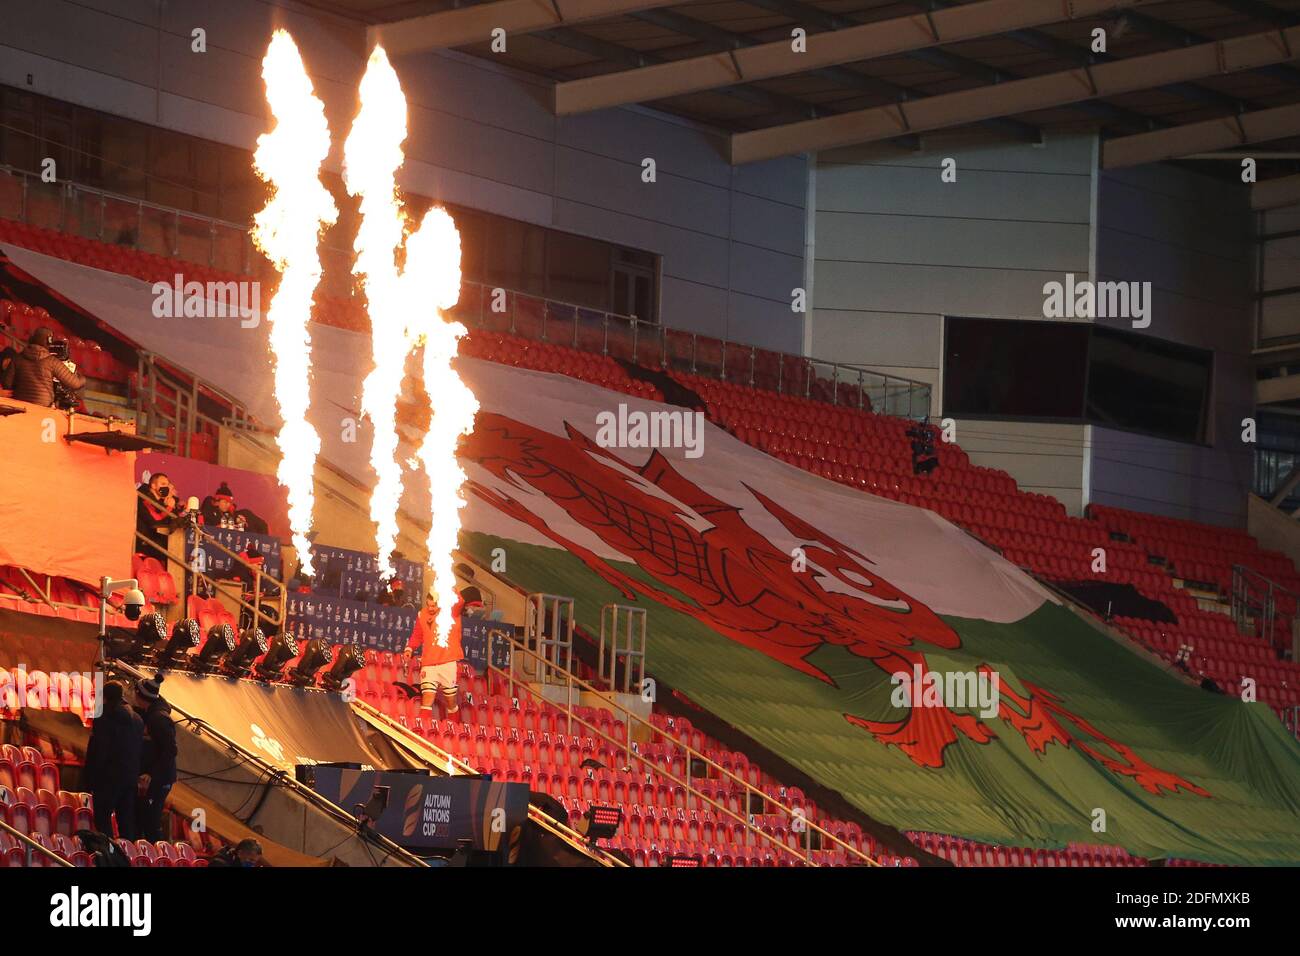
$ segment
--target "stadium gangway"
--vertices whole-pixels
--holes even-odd
[[[594,737],[604,741],[624,752],[629,764],[634,760],[647,767],[652,773],[681,787],[688,796],[743,825],[759,847],[765,842],[807,866],[819,866],[813,860],[812,833],[818,832],[823,850],[833,843],[853,858],[872,867],[882,865],[867,854],[850,845],[811,820],[806,813],[778,801],[678,738],[646,721],[620,704],[614,696],[599,689],[568,671],[563,674],[567,685],[566,701],[562,708],[568,719],[570,731],[576,722]],[[714,771],[719,777],[739,786],[746,797],[746,810],[752,805],[750,798],[756,797],[766,805],[774,806],[790,820],[792,832],[804,832],[803,851],[792,847],[754,823],[749,814],[736,812],[703,793],[692,781],[693,764],[697,761]],[[529,684],[528,677],[516,674],[515,663],[520,654],[533,659],[533,669],[555,666],[516,639],[501,631],[499,640],[508,641],[511,649],[509,670],[502,669],[488,660],[487,670],[507,682],[513,699],[518,699],[516,688],[522,688],[542,704],[559,706]],[[576,713],[570,703],[584,691],[599,698],[622,715],[626,732],[626,740],[616,740]],[[685,780],[642,754],[632,739],[632,722],[637,723],[653,737],[665,738],[684,753]]]
[[[20,843],[24,850],[24,867],[32,867],[33,854],[40,855],[59,867],[73,867],[72,863],[51,850],[43,846],[4,821],[0,819],[0,833],[5,833]]]
[[[479,771],[461,758],[439,747],[364,701],[354,698],[351,702],[355,710],[370,724],[386,734],[402,747],[427,764],[451,776],[460,775],[480,776]],[[606,867],[627,867],[628,863],[591,841],[566,823],[557,820],[529,802],[528,814],[530,820],[575,849]]]
[[[188,556],[189,560],[182,560],[136,530],[137,551],[141,551],[140,544],[145,546],[163,559],[165,571],[170,574],[172,565],[178,566],[185,586],[177,588],[177,594],[185,599],[197,595],[200,583],[213,592],[224,595],[249,614],[254,626],[261,628],[268,636],[276,633],[283,628],[286,620],[287,588],[284,582],[251,563],[204,532],[202,526],[193,521],[174,533],[193,530],[200,544]],[[200,556],[202,549],[212,548],[223,553],[234,561],[248,577],[253,600],[251,604],[243,598],[243,590],[233,591],[223,582],[210,577],[205,570],[206,563]],[[263,582],[271,584],[275,589],[275,616],[267,615],[263,599]],[[145,503],[151,501],[137,489],[136,496]],[[189,616],[186,607],[182,616]]]

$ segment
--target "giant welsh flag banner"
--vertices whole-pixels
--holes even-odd
[[[483,405],[474,431],[461,450],[471,481],[462,546],[485,563],[504,553],[509,581],[524,590],[574,596],[579,624],[598,634],[600,609],[609,602],[646,607],[649,621],[648,671],[885,824],[1005,844],[1059,847],[1071,841],[1122,845],[1138,855],[1229,863],[1300,864],[1300,747],[1266,705],[1202,691],[1084,621],[1023,572],[938,515],[824,480],[774,459],[686,412],[563,377],[464,359],[459,366]]]

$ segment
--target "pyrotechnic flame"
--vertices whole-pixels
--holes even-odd
[[[467,332],[460,323],[446,322],[440,311],[456,305],[460,290],[460,242],[453,220],[443,209],[432,209],[405,242],[405,264],[400,273],[396,262],[406,220],[397,198],[395,176],[404,159],[401,146],[407,134],[406,102],[397,77],[381,47],[375,47],[360,87],[360,109],[344,147],[345,183],[350,193],[360,197],[361,222],[355,244],[354,272],[361,280],[371,324],[373,369],[363,384],[362,408],[372,422],[371,462],[377,479],[369,508],[377,529],[377,551],[383,572],[393,574],[391,555],[397,539],[397,514],[402,490],[400,465],[397,459],[396,406],[407,356],[418,343],[424,345],[423,380],[433,406],[430,427],[416,456],[430,482],[431,516],[428,549],[439,607],[435,638],[444,647],[450,632],[455,596],[452,553],[457,544],[464,475],[454,455],[459,437],[471,430],[478,402],[451,367],[459,338]]]
[[[297,47],[287,31],[275,31],[262,64],[266,95],[276,125],[259,138],[253,164],[257,175],[273,188],[268,204],[254,217],[253,241],[268,257],[282,276],[266,313],[274,372],[274,391],[283,425],[276,438],[282,456],[276,476],[286,488],[293,543],[306,574],[313,573],[310,546],[306,536],[312,522],[314,502],[314,467],[320,448],[319,436],[307,419],[311,344],[308,326],[314,293],[323,272],[317,248],[322,228],[335,222],[338,213],[331,195],[319,179],[320,168],[330,149],[330,136],[323,105],[316,97]]]
[[[415,328],[423,343],[423,384],[432,404],[429,428],[417,454],[429,481],[431,508],[427,547],[439,609],[434,630],[439,646],[445,646],[453,624],[452,610],[456,599],[453,553],[458,544],[460,510],[466,504],[460,489],[467,478],[455,454],[460,437],[472,431],[479,402],[451,365],[458,352],[458,340],[468,332],[462,324],[448,320],[440,312],[453,307],[460,297],[460,238],[450,214],[438,207],[426,214],[418,231],[407,240],[406,275],[412,277],[413,301],[436,304],[437,312],[414,312],[428,318]]]
[[[396,404],[411,343],[406,324],[411,316],[403,292],[395,257],[402,240],[405,217],[397,199],[395,175],[403,160],[402,143],[406,137],[406,102],[397,78],[381,46],[374,49],[359,89],[360,108],[344,147],[344,182],[350,194],[360,197],[360,223],[354,245],[356,255],[352,272],[360,278],[371,326],[373,369],[364,380],[361,406],[372,426],[371,464],[377,478],[370,502],[371,519],[377,526],[377,553],[381,570],[388,575],[395,573],[391,557],[398,534],[397,514],[402,490],[400,465],[397,460]]]

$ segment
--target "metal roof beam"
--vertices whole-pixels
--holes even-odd
[[[1112,139],[1102,144],[1102,168],[1121,168],[1183,157],[1255,143],[1270,141],[1300,134],[1300,104],[1284,106],[1174,127],[1169,129]]]
[[[1072,105],[1081,102],[1290,61],[1300,49],[1300,27],[1269,31],[1043,75],[917,100],[910,103],[871,108],[805,122],[734,134],[732,138],[732,161],[738,163],[874,141],[904,133],[918,133],[954,127],[986,119]]]
[[[369,45],[382,44],[391,57],[437,49],[450,48],[490,41],[493,29],[502,28],[508,35],[529,33],[551,28],[605,19],[665,5],[672,0],[495,0],[400,20],[372,25],[366,29]]]

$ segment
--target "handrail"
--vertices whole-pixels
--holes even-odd
[[[0,832],[6,833],[17,840],[25,846],[27,853],[23,866],[31,866],[31,852],[36,852],[51,860],[61,867],[73,867],[72,863],[66,860],[53,851],[43,846],[4,821],[0,818]]]
[[[495,289],[464,279],[461,286],[476,289],[477,313],[463,303],[451,310],[452,317],[485,331],[506,333],[604,356],[624,350],[633,364],[682,371],[723,382],[739,381],[747,386],[803,397],[814,397],[814,392],[826,392],[830,397],[817,397],[826,403],[860,409],[869,403],[875,412],[925,420],[930,414],[931,385],[871,370],[864,366],[816,359],[704,336],[689,331],[665,327],[658,322],[592,309],[515,291],[509,293],[509,314],[487,310],[485,304]],[[540,304],[540,328],[519,322],[521,300]],[[761,372],[760,355],[776,368],[775,378]],[[731,355],[740,355],[743,371],[736,373]],[[685,344],[679,352],[671,342],[681,336]],[[563,319],[559,337],[549,330]],[[572,334],[565,334],[563,327],[571,322]],[[714,360],[700,355],[716,350]],[[562,310],[572,315],[552,317]],[[589,335],[580,334],[587,326]]]
[[[841,840],[800,812],[771,797],[684,742],[643,719],[623,706],[612,696],[559,667],[555,667],[567,676],[569,687],[563,709],[571,724],[576,721],[595,735],[625,751],[629,757],[635,756],[642,764],[649,764],[655,774],[683,787],[687,793],[733,817],[752,832],[798,858],[807,865],[816,866],[811,857],[811,833],[814,829],[822,836],[870,865],[880,865],[868,855]],[[740,786],[749,794],[757,794],[763,801],[774,805],[792,820],[800,819],[807,832],[806,856],[764,831],[745,816],[738,814],[699,791],[691,785],[690,762],[696,758]],[[631,741],[631,720],[649,728],[653,734],[667,739],[686,754],[686,780],[681,780],[633,748]],[[617,741],[572,711],[573,685],[598,696],[625,716],[624,724],[628,731],[628,741]],[[545,703],[556,706],[554,702],[514,675],[514,652],[519,651],[541,663],[546,663],[544,659],[512,637],[506,636],[512,646],[511,671],[507,672],[488,661],[487,667],[507,680],[512,689],[521,683],[531,695]]]
[[[705,336],[685,330],[665,328],[659,321],[602,310],[464,279],[461,287],[473,290],[477,306],[476,314],[463,303],[451,313],[464,322],[492,331],[508,323],[508,332],[607,356],[623,340],[634,363],[668,368],[688,364],[690,373],[725,381],[737,381],[782,393],[812,397],[815,389],[829,393],[828,404],[862,408],[868,399],[878,412],[925,419],[930,412],[931,386],[925,383],[871,370],[863,366],[818,359]],[[241,275],[256,275],[251,266],[260,256],[253,249],[244,226],[70,182],[59,183],[61,210],[59,229],[67,233],[67,197],[79,193],[100,197],[97,241],[110,242],[104,235],[104,212],[107,201],[136,206],[138,223],[130,247],[139,250],[144,209],[154,210],[173,217],[175,234],[168,256],[183,257],[177,241],[181,219],[208,224],[210,240],[206,265],[215,269],[217,230],[225,230],[239,237]],[[540,330],[535,334],[518,321],[520,301],[540,303]],[[19,222],[29,222],[27,193],[36,174],[0,164],[0,170],[22,179],[23,199]],[[498,292],[506,293],[511,307],[508,315],[487,308],[487,300],[496,300]],[[766,380],[760,367],[760,356],[775,362],[776,378]],[[600,338],[599,348],[590,346],[579,332],[583,326]],[[323,246],[323,255],[351,255],[351,249]],[[674,348],[669,339],[680,339],[684,347]],[[558,324],[562,330],[558,336],[550,330]],[[571,334],[564,336],[563,329],[571,323]],[[599,315],[599,329],[591,321]]]
[[[32,577],[30,572],[25,568],[18,568],[23,576],[33,588],[37,596],[44,604],[52,609],[56,609],[56,604],[53,602],[48,593],[42,591],[40,587]],[[47,588],[48,590],[50,578],[47,574]]]
[[[172,427],[174,451],[185,457],[191,457],[191,437],[201,422],[216,428],[227,427],[238,430],[256,429],[261,427],[240,401],[181,366],[146,349],[137,347],[137,378],[135,401],[135,412],[138,431],[151,433],[160,425]],[[230,413],[226,418],[217,419],[199,410],[200,393],[210,394],[215,402],[227,407]],[[159,395],[159,384],[174,393],[170,399]],[[165,409],[168,402],[173,407],[170,413]]]
[[[1276,582],[1264,575],[1244,565],[1234,563],[1230,599],[1230,614],[1240,633],[1250,633],[1252,619],[1258,627],[1258,633],[1254,635],[1272,645],[1274,638],[1273,634],[1276,617],[1276,602],[1278,594],[1287,595],[1300,604],[1300,594]]]
[[[285,625],[287,600],[287,588],[285,583],[246,560],[204,532],[201,526],[193,525],[203,537],[203,547],[214,547],[234,560],[252,575],[254,605],[244,601],[242,590],[235,594],[221,582],[194,567],[193,562],[182,561],[137,530],[135,534],[137,545],[144,544],[162,556],[168,565],[179,565],[183,572],[190,575],[191,586],[187,589],[178,589],[186,592],[187,596],[195,595],[200,581],[231,599],[240,607],[253,615],[253,619],[259,626],[264,622],[270,628],[281,629]],[[263,578],[278,588],[278,615],[274,618],[262,611],[262,584]],[[149,502],[148,498],[137,489],[136,494],[138,499]]]
[[[436,766],[445,766],[449,776],[455,776],[455,770],[468,775],[479,776],[478,770],[465,761],[415,733],[409,728],[358,698],[352,701],[353,706],[373,725],[381,725],[402,738],[403,745],[414,751],[421,749],[430,751],[442,759],[432,760],[421,756],[426,762]],[[576,849],[596,859],[605,867],[628,867],[627,863],[590,841],[566,824],[553,818],[530,803],[528,810],[530,819],[559,836]]]
[[[218,592],[234,601],[244,610],[253,614],[259,626],[264,620],[269,627],[282,627],[283,619],[276,621],[256,607],[245,602],[241,593],[237,594],[221,582],[212,578],[203,572],[196,571],[193,567],[177,558],[137,531],[136,536],[138,544],[146,544],[164,557],[169,564],[179,565],[185,573],[191,575],[191,588],[184,592],[187,597],[196,595],[199,580],[214,591]]]

